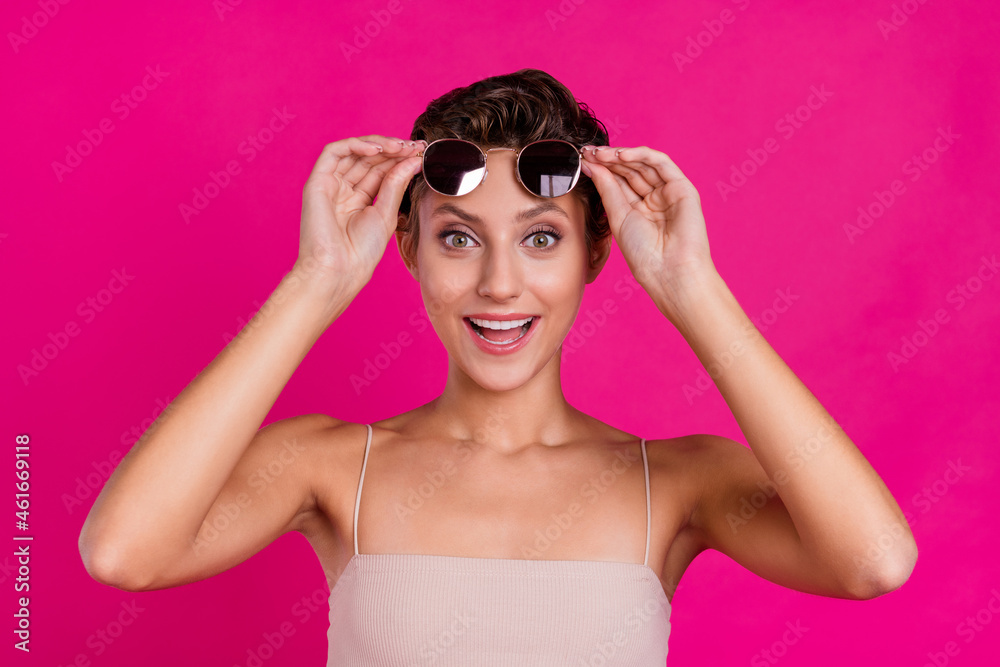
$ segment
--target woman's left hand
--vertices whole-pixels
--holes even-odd
[[[644,146],[620,148],[584,146],[582,171],[593,180],[603,202],[612,232],[632,273],[661,309],[671,309],[683,301],[685,291],[716,272],[710,256],[705,223],[698,191],[666,154]]]

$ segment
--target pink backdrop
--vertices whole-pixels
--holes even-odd
[[[430,98],[485,76],[536,66],[557,76],[608,123],[614,145],[650,145],[670,154],[701,191],[715,264],[766,337],[859,445],[910,517],[920,549],[919,563],[904,588],[871,602],[844,601],[793,592],[758,578],[716,552],[698,557],[674,596],[670,665],[985,665],[1000,647],[1000,572],[996,536],[998,257],[997,209],[998,11],[991,3],[889,0],[829,8],[814,2],[622,2],[567,0],[517,5],[403,0],[279,3],[215,0],[163,5],[15,0],[3,4],[4,174],[0,259],[8,316],[4,330],[5,547],[0,558],[5,664],[177,665],[319,665],[324,659],[326,618],[324,574],[305,539],[289,534],[242,565],[209,580],[166,591],[130,594],[90,580],[77,551],[78,532],[97,491],[136,435],[215,356],[274,288],[295,257],[302,185],[324,143],[367,132],[404,136]],[[745,441],[714,386],[699,394],[700,363],[645,295],[629,289],[628,270],[617,249],[600,279],[589,288],[566,358],[565,383],[569,400],[588,413],[649,439],[707,431]],[[446,355],[430,327],[420,333],[408,318],[423,305],[392,244],[369,285],[308,356],[266,419],[320,411],[358,422],[380,419],[428,401],[443,387]],[[32,535],[30,569],[31,655],[13,650],[17,535]],[[18,531],[12,518],[15,435],[31,435],[30,530]],[[405,330],[415,341],[358,392],[349,381]],[[321,603],[311,610],[301,602],[315,592]]]

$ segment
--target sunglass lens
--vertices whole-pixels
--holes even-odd
[[[440,141],[430,144],[424,152],[423,165],[423,174],[428,185],[439,193],[452,196],[464,195],[470,192],[482,182],[485,171],[485,157],[476,145],[455,139],[454,141]]]
[[[565,141],[538,141],[524,148],[519,156],[518,171],[521,181],[528,190],[541,197],[557,197],[568,193],[576,184],[580,171],[579,155],[576,148]]]

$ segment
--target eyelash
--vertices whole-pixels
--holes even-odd
[[[557,243],[563,237],[560,233],[548,225],[543,225],[530,231],[527,236],[529,238],[539,234],[545,234],[553,237]],[[438,233],[438,238],[444,241],[447,237],[455,235],[462,235],[472,239],[471,235],[459,229],[448,228]],[[551,249],[556,244],[554,243],[544,248],[536,248],[543,251]],[[458,248],[445,242],[446,246],[452,249],[460,250],[463,248]]]

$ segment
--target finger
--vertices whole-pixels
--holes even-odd
[[[363,174],[358,182],[351,184],[353,190],[367,195],[369,204],[374,200],[379,191],[386,176],[396,165],[412,156],[401,156],[372,165],[360,165],[364,170]]]
[[[584,173],[588,175],[594,183],[601,197],[602,202],[607,213],[609,223],[616,238],[618,237],[620,229],[620,223],[631,209],[631,205],[622,186],[629,186],[622,178],[614,174],[603,164],[587,162],[583,166]]]
[[[657,170],[651,165],[645,162],[633,161],[626,161],[622,158],[620,152],[624,149],[618,149],[619,158],[617,162],[609,162],[605,164],[614,172],[626,176],[631,172],[636,172],[653,188],[661,186],[666,182]]]
[[[634,167],[630,164],[610,163],[605,165],[610,171],[627,182],[631,188],[640,198],[644,198],[656,189],[664,184],[655,169],[647,165],[638,165]]]
[[[386,175],[400,162],[411,158],[420,156],[420,151],[426,147],[426,142],[418,141],[414,142],[405,142],[404,145],[392,148],[393,154],[382,153],[371,158],[366,158],[347,174],[343,178],[351,184],[354,190],[360,190],[369,197],[369,205],[381,188],[382,182]],[[350,182],[355,179],[356,183]]]
[[[623,147],[615,149],[608,147],[592,153],[593,157],[602,163],[617,163],[621,164],[634,163],[641,163],[652,167],[663,180],[668,183],[674,180],[687,180],[687,178],[677,165],[664,153],[644,146],[636,147]]]
[[[327,144],[323,149],[309,177],[316,177],[331,176],[335,174],[341,161],[351,156],[368,155],[375,155],[383,150],[377,140],[366,140],[359,137],[352,137]]]
[[[413,177],[421,170],[422,162],[418,156],[414,155],[399,162],[386,174],[381,183],[374,206],[379,215],[394,229],[397,223],[397,216],[404,193]]]
[[[406,142],[396,139],[392,139],[381,143],[383,150],[371,156],[358,156],[351,162],[343,161],[344,169],[338,168],[338,175],[352,186],[356,186],[369,176],[372,170],[377,170],[382,176],[399,161],[416,154],[421,149],[417,142]],[[366,188],[371,192],[377,192],[379,184],[375,182],[374,187]]]

